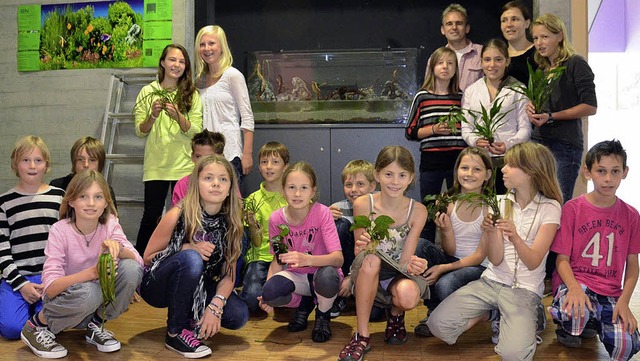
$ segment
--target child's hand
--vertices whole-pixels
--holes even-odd
[[[498,141],[495,142],[490,144],[489,148],[488,149],[490,153],[497,155],[503,155],[506,151],[506,143],[502,142],[496,142]]]
[[[306,267],[310,265],[310,259],[311,255],[295,251],[291,251],[286,253],[279,255],[279,259],[284,263],[293,268],[297,268]]]
[[[220,331],[221,323],[221,319],[217,317],[207,308],[205,308],[204,314],[198,323],[200,330],[198,337],[200,339],[207,339],[213,336]]]
[[[595,311],[588,297],[585,293],[580,286],[572,289],[568,289],[564,301],[562,305],[562,309],[564,313],[573,318],[581,319],[587,316],[586,311],[587,309],[594,313]]]
[[[259,307],[264,311],[268,313],[270,313],[273,311],[273,307],[270,306],[264,302],[262,296],[258,296],[257,299],[259,302]]]
[[[110,253],[114,261],[118,258],[123,247],[120,243],[112,239],[108,239],[102,242],[100,254],[101,253]]]
[[[163,109],[163,106],[161,101],[160,100],[156,100],[152,103],[151,108],[151,115],[152,121],[156,122],[155,121],[155,119],[158,118]]]
[[[174,120],[177,121],[179,120],[179,115],[180,113],[174,104],[170,102],[169,102],[165,104],[165,110],[170,117]]]
[[[427,260],[424,259],[414,255],[412,255],[408,263],[407,264],[407,273],[414,276],[421,275],[427,270],[428,264]]]
[[[443,123],[437,123],[433,125],[433,131],[434,135],[447,135],[451,133],[451,128],[449,128],[449,126]]]
[[[532,102],[530,101],[529,101],[526,106],[526,113],[530,120],[531,121],[533,115],[537,113],[535,113],[535,108]]]
[[[487,149],[489,148],[490,144],[488,140],[484,138],[481,138],[476,141],[476,147]]]
[[[371,237],[366,231],[361,234],[359,238],[355,240],[355,246],[354,253],[356,256],[361,252],[366,249],[368,245],[371,241]]]
[[[208,242],[202,241],[203,242],[198,242],[190,246],[194,249],[200,253],[201,257],[205,262],[209,260],[209,258],[212,254],[215,248],[213,244]]]
[[[339,209],[337,206],[333,205],[329,207],[334,220],[336,220],[342,217],[343,215],[343,214]]]
[[[350,276],[345,276],[341,284],[341,286],[338,293],[338,296],[343,297],[349,297],[351,294],[351,290],[349,286],[350,280]]]
[[[423,274],[423,276],[427,282],[428,285],[434,285],[440,277],[444,271],[442,265],[435,265],[433,266],[428,268]]]
[[[612,323],[617,324],[619,319],[622,323],[622,329],[626,331],[631,335],[638,327],[637,320],[629,308],[628,304],[623,302],[618,302],[614,308],[612,318]]]
[[[19,290],[22,296],[29,304],[33,304],[40,300],[42,296],[43,292],[43,285],[29,282],[22,286]]]
[[[434,220],[435,225],[443,231],[445,231],[451,228],[451,223],[450,218],[448,214],[443,212],[443,213],[438,212],[435,219]]]
[[[485,216],[481,225],[482,230],[485,231],[491,231],[496,229],[496,227],[493,222],[492,214],[487,213]]]
[[[517,233],[515,225],[513,221],[508,219],[499,219],[496,223],[496,228],[502,231],[504,236],[506,236],[510,242],[515,243],[518,239],[522,240],[520,236]]]

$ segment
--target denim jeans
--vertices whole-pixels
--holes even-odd
[[[565,203],[573,197],[573,192],[576,180],[581,166],[583,148],[577,148],[568,144],[557,141],[542,140],[540,143],[548,147],[553,154],[557,162],[558,170],[558,180],[561,188],[563,199],[563,203]]]
[[[429,195],[440,194],[442,190],[443,179],[446,181],[446,188],[453,186],[453,169],[449,169],[445,170],[438,170],[420,171],[420,202],[423,202],[425,196]],[[421,237],[431,242],[435,242],[436,227],[433,221],[427,221],[421,235]]]
[[[253,314],[260,310],[259,304],[257,297],[261,296],[264,284],[265,284],[270,264],[269,262],[261,261],[255,261],[247,264],[244,276],[243,285],[240,297],[247,305],[250,313]]]
[[[183,250],[163,260],[154,271],[153,277],[149,271],[144,273],[141,288],[141,295],[146,302],[154,307],[161,308],[168,307],[167,332],[172,334],[178,333],[183,329],[192,329],[192,308],[194,291],[204,270],[204,263],[199,253],[194,250]],[[237,329],[243,326],[248,320],[248,310],[246,304],[233,292],[229,297],[222,316],[221,326],[228,329]],[[205,277],[205,286],[207,290],[207,303],[215,294],[216,284],[209,279]]]
[[[354,235],[353,231],[349,230],[352,225],[350,221],[344,218],[338,218],[335,222],[342,250],[344,260],[343,264],[341,268],[345,276],[349,274],[351,265],[355,257],[354,251],[355,243]]]

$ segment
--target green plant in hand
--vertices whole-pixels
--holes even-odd
[[[449,110],[449,112],[445,115],[440,116],[438,119],[438,124],[442,124],[447,126],[451,130],[451,134],[456,134],[461,133],[457,126],[466,120],[464,114],[463,109],[456,105],[452,105]]]
[[[484,193],[477,193],[473,192],[467,193],[462,193],[457,196],[458,200],[465,202],[473,207],[481,207],[486,206],[490,209],[492,213],[491,218],[493,222],[493,225],[495,225],[497,221],[501,217],[499,203],[499,199],[498,199],[494,189],[490,187],[486,187]]]
[[[103,297],[103,309],[101,317],[105,321],[107,306],[115,304],[116,298],[115,290],[116,282],[116,269],[114,260],[112,256],[109,252],[100,254],[98,261],[98,280],[99,280]]]
[[[428,211],[427,220],[434,221],[439,213],[446,213],[448,209],[448,205],[455,202],[458,197],[455,195],[450,195],[446,193],[440,193],[442,194],[431,195],[425,196],[423,201]]]
[[[481,103],[481,112],[471,110],[467,110],[470,115],[474,118],[474,123],[470,123],[465,119],[464,121],[470,124],[474,128],[471,132],[487,140],[490,144],[494,142],[494,134],[500,126],[506,122],[504,119],[507,114],[513,110],[513,108],[506,112],[501,112],[502,106],[504,99],[500,98],[494,101],[490,109],[485,108]]]
[[[526,85],[519,83],[511,88],[515,91],[527,97],[532,103],[535,108],[535,113],[542,113],[542,108],[550,97],[556,82],[561,76],[566,68],[567,67],[557,67],[546,72],[539,68],[534,71],[532,65],[527,62],[529,77],[528,84]]]
[[[385,215],[381,215],[374,219],[376,212],[372,212],[367,216],[362,215],[358,216],[354,216],[354,223],[350,228],[350,232],[358,228],[364,228],[366,232],[370,235],[371,242],[367,246],[366,251],[373,254],[382,240],[389,238],[389,226],[395,222],[391,217]]]
[[[280,230],[279,234],[273,237],[270,241],[272,245],[277,263],[281,265],[284,264],[280,259],[279,256],[288,252],[288,248],[285,242],[284,243],[284,239],[290,232],[290,227],[286,224],[281,224],[277,226]]]
[[[161,87],[153,87],[153,90],[138,100],[134,106],[133,110],[134,114],[138,109],[147,109],[146,117],[149,117],[152,113],[152,105],[155,100],[159,100],[162,106],[163,111],[167,111],[167,105],[172,104],[174,108],[184,115],[188,120],[188,115],[186,111],[187,108],[180,93],[180,90],[176,91],[173,89],[165,89]]]

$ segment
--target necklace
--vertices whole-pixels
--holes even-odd
[[[514,273],[513,282],[511,287],[515,289],[515,288],[519,288],[519,284],[517,274],[519,263],[520,258],[514,244],[514,249],[516,260],[515,259]],[[541,201],[541,195],[538,196],[538,201],[536,207],[535,213],[528,230],[526,236],[524,240],[526,246],[526,242],[528,239],[537,215]],[[533,200],[534,202],[535,200],[535,196]]]
[[[87,237],[87,235],[86,235],[80,230],[75,222],[74,221],[74,225],[77,230],[82,234],[85,240],[86,246],[88,248],[91,242],[94,238],[97,232],[97,227],[93,232],[93,234],[89,240]]]

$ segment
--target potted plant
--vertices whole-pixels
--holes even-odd
[[[526,85],[519,83],[511,87],[511,89],[527,97],[533,104],[536,113],[541,113],[544,105],[548,100],[551,94],[556,81],[560,78],[566,68],[567,67],[557,67],[546,72],[539,68],[534,71],[530,63],[527,62],[529,77],[528,84]]]

